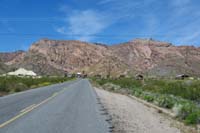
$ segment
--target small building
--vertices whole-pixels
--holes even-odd
[[[103,77],[99,74],[98,74],[93,77],[100,79]]]
[[[73,74],[72,74],[67,71],[64,72],[64,77],[70,78],[73,77]]]
[[[185,74],[181,74],[179,75],[178,75],[174,78],[177,79],[184,80],[185,79],[190,77],[190,76]]]
[[[83,74],[82,77],[83,78],[87,78],[89,76],[87,74]]]
[[[81,78],[82,77],[82,73],[78,72],[76,75],[77,78]]]
[[[69,73],[68,73],[64,75],[66,76],[64,77],[71,78],[73,75]]]
[[[34,72],[29,70],[27,70],[23,68],[19,68],[18,70],[11,72],[10,72],[5,75],[12,76],[23,76],[21,77],[26,76],[34,77],[38,75]]]
[[[75,78],[76,76],[76,74],[74,73],[72,73],[72,77]]]
[[[135,77],[136,80],[143,80],[144,78],[144,76],[140,74],[137,74]]]
[[[119,75],[118,79],[119,78],[125,78],[127,76],[125,75]]]

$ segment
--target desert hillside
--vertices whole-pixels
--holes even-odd
[[[34,71],[39,74],[48,75],[63,74],[64,71],[74,73],[72,72],[84,71],[90,75],[94,75],[98,74],[105,75],[110,74],[113,76],[118,76],[122,74],[127,75],[133,75],[139,73],[148,75],[167,76],[173,76],[179,74],[188,74],[194,76],[200,75],[200,49],[192,46],[175,46],[170,43],[157,41],[153,40],[143,39],[137,39],[124,43],[110,46],[106,45],[89,43],[85,42],[77,41],[68,41],[56,40],[42,39],[32,44],[31,48],[26,52],[20,51],[13,53],[1,53],[0,56],[1,61],[7,65],[14,67],[23,67]]]

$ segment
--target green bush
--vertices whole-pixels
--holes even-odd
[[[49,82],[44,82],[42,83],[41,83],[38,85],[39,87],[51,85],[51,83]]]
[[[132,94],[133,95],[140,98],[144,99],[146,101],[151,102],[161,107],[169,109],[172,109],[178,119],[183,120],[187,124],[195,124],[200,123],[200,107],[195,103],[200,103],[200,81],[198,80],[157,80],[149,79],[144,81],[144,82],[136,80],[129,78],[123,78],[121,79],[97,79],[99,80],[93,79],[97,84],[102,85],[108,84],[111,83],[121,87],[119,88],[122,89],[127,89],[131,90]]]
[[[0,85],[0,92],[8,92],[9,91],[6,84],[8,84],[4,81],[2,81],[2,83]]]
[[[103,89],[104,88],[111,91],[116,91],[120,89],[120,86],[110,83],[107,83],[103,85]]]
[[[155,98],[153,97],[155,96],[149,95],[144,95],[143,99],[149,102],[153,102]]]
[[[199,123],[200,117],[200,113],[198,112],[192,112],[194,113],[189,114],[186,118],[184,122],[189,125],[191,124],[195,124]]]
[[[141,96],[143,92],[141,89],[133,89],[133,93],[131,93],[137,97],[141,97]]]
[[[26,90],[28,88],[27,85],[26,85],[23,83],[17,83],[12,87],[14,88],[14,92],[20,92]]]
[[[180,118],[185,119],[189,116],[188,115],[193,113],[197,111],[198,111],[198,109],[196,105],[190,102],[187,102],[182,104],[183,105],[181,111],[180,115],[179,116]]]
[[[55,77],[45,77],[39,78],[23,77],[18,77],[11,76],[7,77],[0,77],[0,93],[11,93],[23,91],[28,89],[35,88],[43,86],[46,86],[52,84],[59,83],[70,80],[72,78]]]
[[[176,100],[169,96],[165,95],[160,95],[160,96],[155,99],[157,100],[155,100],[158,106],[170,109],[176,104]]]

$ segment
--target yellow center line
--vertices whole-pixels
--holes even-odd
[[[21,113],[19,114],[7,121],[1,124],[0,123],[0,128],[2,128],[18,119],[23,116],[35,109],[42,105],[43,104],[47,103],[49,101],[55,97],[59,94],[65,91],[67,88],[63,88],[65,89],[60,90],[62,91],[56,92],[51,96],[41,102],[37,104],[32,104],[34,105],[29,106],[19,112]]]
[[[36,104],[32,104],[34,105],[31,105],[20,111],[20,113],[26,112],[25,111],[30,109],[34,107]]]

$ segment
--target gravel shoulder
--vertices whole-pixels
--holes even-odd
[[[101,100],[102,103],[108,111],[108,112],[111,116],[112,119],[112,123],[114,127],[114,133],[181,133],[181,130],[175,127],[172,121],[174,121],[173,120],[164,115],[161,114],[156,110],[152,108],[148,107],[137,101],[132,99],[127,96],[110,92],[100,89],[96,89],[96,91]]]

